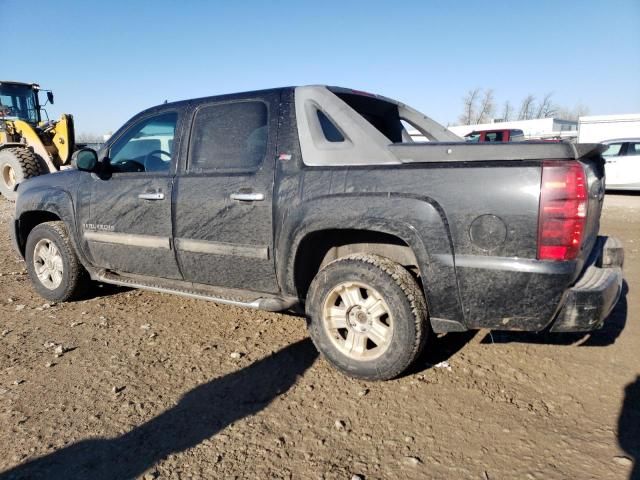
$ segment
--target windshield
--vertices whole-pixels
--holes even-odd
[[[19,119],[34,124],[38,123],[38,114],[36,100],[37,93],[28,85],[0,84],[0,116],[9,119]]]

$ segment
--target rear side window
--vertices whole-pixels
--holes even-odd
[[[636,155],[640,155],[640,142],[629,142],[627,146],[626,154],[627,156]]]
[[[193,124],[189,156],[189,171],[198,173],[232,169],[243,170],[257,169],[262,162],[266,152],[268,137],[268,111],[266,105],[259,101],[245,101],[204,106],[197,111]]]

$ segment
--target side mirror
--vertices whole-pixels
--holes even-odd
[[[98,164],[98,160],[97,153],[92,149],[88,148],[83,148],[73,153],[72,159],[72,164],[74,164],[78,170],[82,171],[95,172]]]
[[[46,93],[48,101],[50,104],[54,104],[54,97],[53,92],[49,91],[46,92]]]

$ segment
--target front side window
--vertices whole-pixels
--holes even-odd
[[[130,129],[111,146],[110,153],[110,163],[113,172],[165,172],[169,171],[174,152],[174,140],[178,116],[176,112],[170,112],[142,120]]]
[[[608,157],[619,156],[620,154],[621,148],[623,144],[621,143],[614,143],[609,145],[607,150],[602,154],[604,157]]]
[[[266,153],[268,138],[268,111],[265,103],[258,101],[242,101],[237,102],[204,106],[197,111],[193,124],[191,138],[189,157],[189,171],[197,173],[210,172],[221,170],[255,170],[260,166]]]

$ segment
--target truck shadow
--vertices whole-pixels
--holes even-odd
[[[472,340],[478,332],[473,330],[462,332],[452,332],[444,334],[438,336],[432,332],[422,353],[409,369],[401,375],[401,377],[413,375],[431,368],[439,363],[447,360],[453,356]]]
[[[626,297],[629,290],[626,280],[624,279],[620,298],[601,329],[590,332],[562,333],[549,331],[548,329],[538,333],[507,331],[494,331],[488,334],[481,340],[481,344],[502,343],[519,343],[561,345],[571,345],[576,344],[580,346],[601,347],[612,345],[620,335],[627,323],[627,302]]]
[[[640,376],[638,376],[634,382],[626,386],[625,391],[625,396],[618,422],[618,440],[621,447],[629,456],[634,462],[629,480],[640,480]]]
[[[77,299],[72,300],[76,302],[107,297],[127,292],[134,290],[133,288],[92,281]]]
[[[306,338],[244,368],[201,385],[186,393],[176,405],[145,423],[120,436],[109,439],[102,438],[83,440],[39,458],[33,459],[0,474],[0,480],[19,479],[120,479],[137,477],[162,459],[173,453],[185,451],[212,437],[232,423],[263,410],[280,395],[289,390],[316,359],[317,353],[310,340]]]

